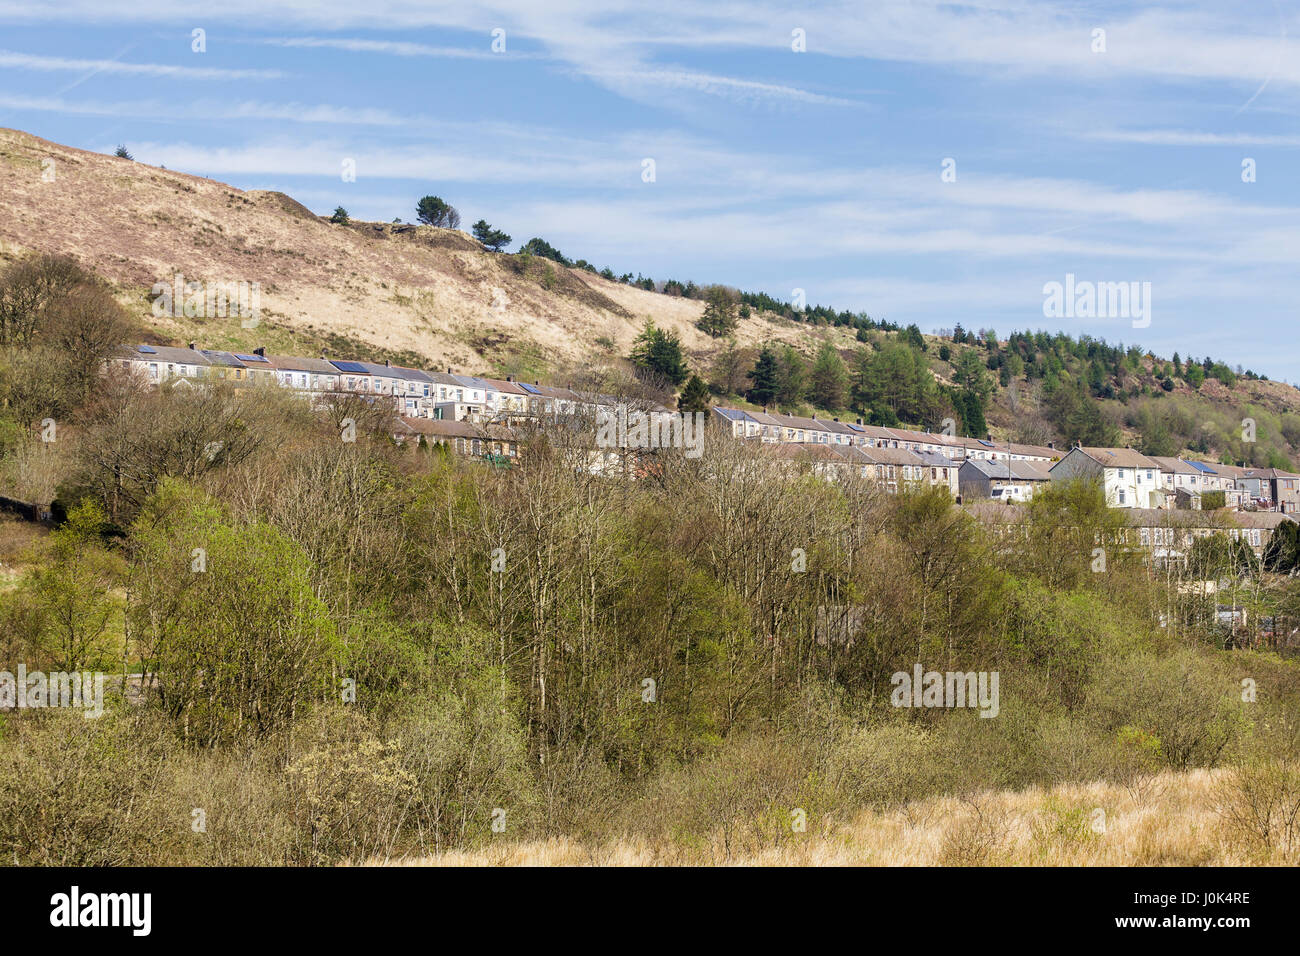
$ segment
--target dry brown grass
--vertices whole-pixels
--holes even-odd
[[[704,303],[661,295],[611,282],[585,271],[554,266],[555,276],[545,281],[545,263],[538,261],[526,276],[458,231],[353,222],[351,226],[332,225],[281,193],[240,190],[217,181],[63,146],[14,130],[0,130],[0,261],[32,250],[71,255],[117,284],[129,313],[164,339],[180,342],[198,338],[214,347],[309,352],[328,343],[338,351],[350,342],[376,356],[414,354],[433,364],[482,373],[505,367],[523,354],[553,369],[583,367],[601,354],[596,338],[609,337],[624,355],[647,317],[679,334],[686,349],[700,356],[719,345],[694,327]],[[257,329],[241,330],[238,319],[153,318],[146,293],[155,281],[169,281],[177,271],[194,280],[259,282],[264,323]],[[753,319],[742,323],[736,335],[742,345],[774,340],[796,343],[829,334],[846,346],[853,340],[843,329],[816,333],[793,322]],[[42,159],[54,160],[55,181],[41,181]]]
[[[1163,773],[1129,785],[1095,783],[923,800],[889,812],[864,812],[847,824],[818,827],[810,818],[806,834],[793,834],[778,845],[732,855],[730,865],[779,866],[879,865],[883,866],[985,865],[1008,866],[1155,866],[1284,864],[1289,861],[1285,846],[1263,846],[1231,821],[1223,809],[1239,799],[1232,770],[1197,770],[1186,773]],[[415,859],[369,861],[370,865],[491,866],[688,865],[714,860],[716,848],[652,845],[638,838],[591,845],[563,838],[514,843],[503,838],[498,843],[476,851],[459,851]]]

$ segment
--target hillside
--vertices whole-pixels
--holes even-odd
[[[0,130],[0,265],[30,252],[69,254],[109,280],[145,340],[172,344],[199,341],[209,347],[355,356],[477,373],[558,379],[568,371],[622,362],[647,319],[680,338],[687,363],[707,378],[717,401],[850,417],[936,429],[950,416],[965,433],[1037,443],[1131,444],[1151,454],[1178,454],[1290,468],[1300,458],[1300,391],[1289,385],[1206,365],[1195,374],[1141,351],[1053,334],[994,336],[991,347],[982,329],[962,342],[819,306],[802,313],[761,293],[744,295],[733,349],[695,328],[704,301],[656,291],[535,256],[489,252],[464,232],[409,224],[332,223],[280,192],[244,191],[216,181],[51,143],[20,131]],[[233,318],[154,317],[148,290],[159,280],[170,285],[178,274],[191,281],[260,283],[260,325],[246,330]],[[988,377],[977,414],[957,396],[960,359],[971,350]],[[749,374],[764,344],[777,353],[779,380],[771,398],[754,397]],[[821,387],[813,357],[829,341],[840,356],[839,384]],[[1243,418],[1257,420],[1258,441],[1241,440]],[[681,282],[663,278],[647,284],[669,292],[687,291]],[[882,348],[904,343],[912,355],[879,359]]]
[[[243,191],[220,182],[56,144],[19,131],[0,128],[0,262],[30,251],[69,254],[116,284],[123,304],[158,341],[182,342],[197,338],[213,347],[249,349],[265,343],[278,350],[314,351],[323,346],[481,372],[546,372],[579,365],[610,351],[596,340],[609,339],[616,353],[625,354],[646,319],[677,332],[689,354],[703,354],[712,344],[694,325],[704,306],[700,302],[665,296],[537,260],[522,274],[516,257],[490,253],[463,232],[420,226],[362,223],[335,226],[282,193]],[[191,280],[261,283],[261,327],[249,330],[227,320],[157,319],[151,315],[148,291],[156,281],[171,283],[176,272]],[[808,333],[793,322],[754,320],[738,331],[740,343],[775,340],[799,343]],[[42,181],[43,160],[53,160],[54,182]]]

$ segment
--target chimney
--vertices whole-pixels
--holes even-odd
[[[1046,447],[1053,450],[1055,449],[1054,440],[1049,440]]]
[[[450,375],[454,374],[454,370],[452,367],[448,367],[447,370],[447,374]]]
[[[833,417],[832,421],[838,423],[839,421],[838,417]]]
[[[188,348],[192,350],[196,350],[196,343],[192,342],[191,342],[189,343],[188,344]]]
[[[509,383],[513,383],[513,378],[511,375],[507,375],[506,381]]]
[[[387,359],[385,359],[385,367],[387,367],[391,368],[391,360]]]
[[[265,347],[259,346],[253,350],[253,354],[263,357],[265,357]]]
[[[863,425],[863,419],[859,416],[856,420],[856,424],[860,426]]]

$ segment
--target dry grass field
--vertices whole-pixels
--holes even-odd
[[[1243,797],[1239,771],[1227,769],[1150,775],[1129,786],[1095,783],[1009,793],[986,793],[963,799],[946,797],[923,800],[890,812],[865,812],[850,821],[817,826],[809,819],[806,833],[787,835],[765,846],[754,843],[728,854],[719,843],[691,847],[655,845],[635,839],[593,845],[562,839],[516,843],[505,840],[486,848],[414,859],[370,860],[369,865],[438,866],[644,866],[673,865],[803,866],[1229,866],[1294,864],[1300,847],[1300,828],[1295,801],[1259,813],[1260,802]]]
[[[115,284],[124,307],[160,340],[182,343],[196,338],[213,347],[249,349],[259,346],[310,354],[327,345],[337,354],[349,350],[477,372],[544,373],[577,367],[605,354],[625,354],[647,318],[678,333],[686,350],[696,356],[712,352],[718,344],[694,327],[704,303],[650,292],[535,259],[524,273],[513,257],[489,253],[464,232],[420,226],[369,223],[333,224],[281,193],[240,189],[209,179],[60,145],[17,130],[0,129],[0,264],[31,251],[70,254]],[[194,281],[260,283],[261,325],[245,330],[237,319],[152,317],[148,292],[155,282],[171,283],[177,272]],[[791,321],[756,319],[743,323],[736,336],[742,345],[774,340],[795,343],[823,335]],[[42,180],[43,161],[53,161],[54,181]],[[681,276],[705,283],[719,278]],[[411,219],[418,196],[411,196]]]

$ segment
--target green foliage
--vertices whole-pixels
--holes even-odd
[[[1081,382],[1060,381],[1045,388],[1045,409],[1048,419],[1056,428],[1067,444],[1081,443],[1085,445],[1109,447],[1119,443],[1119,429],[1106,419],[1099,406],[1089,398]]]
[[[480,219],[472,226],[472,233],[479,242],[493,251],[498,252],[511,241],[511,236],[503,231],[492,227],[484,219]]]
[[[350,220],[347,210],[341,206],[337,206],[330,218],[330,221],[335,224],[348,224]]]
[[[168,675],[160,691],[163,705],[184,737],[206,746],[283,730],[313,700],[325,699],[331,662],[339,659],[333,622],[311,586],[309,561],[299,547],[278,530],[262,522],[232,523],[217,504],[192,488],[168,479],[162,483],[134,528],[137,550],[131,571],[133,599],[127,608],[132,631],[151,667]]]
[[[421,198],[417,204],[416,211],[417,219],[420,223],[441,228],[457,229],[461,221],[459,213],[454,207],[437,196],[430,195]]]
[[[42,642],[50,660],[64,671],[103,667],[111,658],[108,640],[110,628],[120,613],[112,592],[121,577],[120,562],[101,548],[101,537],[107,526],[104,512],[97,502],[87,501],[72,510],[65,524],[51,534],[51,545],[47,560],[31,574],[30,587],[45,625]]]
[[[692,374],[683,389],[677,403],[678,409],[683,412],[707,412],[710,404],[710,394],[706,382],[697,374]]]
[[[769,346],[764,346],[757,359],[754,368],[747,374],[752,383],[748,393],[749,400],[766,407],[775,401],[780,385],[780,372],[775,354]]]
[[[849,395],[849,373],[838,351],[831,343],[827,342],[820,349],[811,371],[809,396],[818,407],[830,410],[839,410],[847,407]]]
[[[858,352],[852,378],[852,396],[856,406],[866,412],[874,423],[905,421],[928,426],[937,425],[942,416],[944,403],[934,379],[920,353],[900,342],[892,341],[884,343],[879,351],[862,350]]]
[[[721,286],[713,286],[708,292],[704,310],[696,325],[713,339],[732,334],[737,326],[737,304],[730,291]]]
[[[639,375],[652,381],[660,381],[674,387],[681,385],[686,379],[688,372],[677,333],[661,330],[648,320],[642,331],[634,342],[629,358]]]
[[[563,266],[570,266],[574,264],[558,250],[542,238],[534,237],[521,247],[520,253],[548,259]]]

